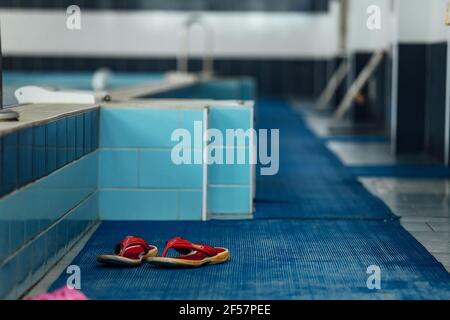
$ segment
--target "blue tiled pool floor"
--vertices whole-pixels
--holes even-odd
[[[438,261],[400,225],[397,219],[381,200],[374,197],[358,183],[350,171],[340,163],[310,131],[286,103],[275,100],[265,100],[258,105],[259,127],[280,128],[281,173],[274,177],[260,177],[257,184],[258,196],[255,220],[193,222],[171,221],[104,221],[72,264],[80,265],[82,276],[82,290],[92,299],[450,299],[450,275]],[[206,242],[212,245],[229,247],[233,258],[228,263],[196,269],[160,269],[147,265],[131,269],[119,269],[99,266],[95,260],[96,254],[113,251],[114,243],[129,234],[141,236],[162,249],[166,240],[175,236],[181,236],[196,242]],[[377,266],[381,271],[381,290],[370,290],[367,286],[367,268]],[[53,289],[66,284],[67,274],[63,273],[53,285]]]

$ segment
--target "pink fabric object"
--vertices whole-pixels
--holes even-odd
[[[89,300],[82,292],[76,289],[69,289],[68,287],[64,287],[51,292],[42,294],[32,297],[27,298],[27,300]]]

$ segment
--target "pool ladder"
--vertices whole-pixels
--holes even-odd
[[[210,78],[213,74],[213,33],[211,27],[203,20],[199,14],[192,14],[183,24],[182,34],[181,41],[181,47],[177,57],[177,72],[181,74],[188,74],[188,59],[190,43],[190,32],[192,27],[196,25],[202,28],[204,33],[204,43],[205,49],[203,55],[202,69],[201,74],[202,78]]]

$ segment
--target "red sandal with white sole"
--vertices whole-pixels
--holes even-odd
[[[203,244],[194,244],[189,241],[179,237],[177,237],[168,241],[161,257],[150,257],[145,259],[145,261],[153,265],[163,267],[199,267],[208,264],[219,264],[228,261],[230,257],[229,250],[225,248],[208,246]],[[167,257],[167,252],[171,249],[175,250],[181,255],[176,257]]]
[[[103,264],[113,265],[118,266],[137,266],[141,264],[144,259],[156,256],[158,252],[158,250],[156,246],[149,245],[144,239],[138,237],[132,236],[127,236],[121,241],[116,245],[115,250],[113,255],[105,254],[97,256],[97,261]]]

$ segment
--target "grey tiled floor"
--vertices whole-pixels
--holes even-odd
[[[313,113],[308,112],[308,116],[306,118],[307,123],[310,128],[315,132],[315,134],[322,137],[330,135],[329,126],[330,122],[329,118],[322,115],[317,115]],[[305,111],[300,104],[299,109]]]
[[[364,143],[335,142],[328,142],[327,147],[335,153],[340,159],[344,163],[348,165],[377,164],[387,165],[396,163],[396,159],[390,152],[390,147],[388,143],[378,143],[374,142]]]
[[[394,213],[401,216],[401,224],[431,253],[450,271],[450,180],[428,180],[373,178],[362,178],[361,181],[370,192],[384,200]]]
[[[450,180],[438,179],[440,180],[385,178],[364,178],[360,180],[369,191],[383,200],[397,216],[401,216],[401,224],[439,261],[450,271]],[[423,156],[407,157],[399,158],[391,155],[389,143],[369,142],[362,143],[342,142],[327,142],[328,148],[336,154],[342,162],[348,165],[389,165],[399,163],[433,163],[433,160]],[[307,120],[310,127],[320,136],[329,136],[328,126],[331,120],[324,116],[308,112]]]
[[[392,154],[390,144],[385,142],[366,142],[362,143],[340,142],[332,141],[327,143],[328,148],[334,152],[340,159],[344,163],[348,165],[382,165],[405,164],[421,164],[436,163],[436,161],[424,155],[416,155],[397,157]]]

